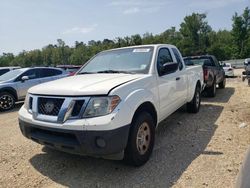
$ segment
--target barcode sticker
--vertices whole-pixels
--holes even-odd
[[[133,52],[141,53],[139,52],[143,53],[148,52],[151,50],[148,48],[137,48],[139,49],[134,49]]]

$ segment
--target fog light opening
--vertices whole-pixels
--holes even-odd
[[[104,139],[100,137],[97,137],[96,140],[96,145],[101,148],[104,148],[106,145],[106,143]]]

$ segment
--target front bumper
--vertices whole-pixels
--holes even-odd
[[[108,158],[115,154],[122,153],[125,148],[127,144],[129,129],[130,125],[123,126],[119,128],[111,130],[100,131],[80,130],[73,130],[54,128],[40,126],[33,123],[27,122],[19,119],[19,124],[22,134],[26,137],[40,144],[45,145],[52,148],[71,153],[93,156]]]

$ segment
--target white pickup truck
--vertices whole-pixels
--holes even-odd
[[[19,123],[22,134],[26,137],[36,142],[52,148],[72,153],[106,158],[119,159],[125,159],[129,164],[137,166],[143,165],[149,158],[153,150],[155,135],[155,130],[158,124],[172,113],[185,104],[187,104],[187,111],[193,113],[198,113],[200,105],[200,96],[203,86],[203,72],[201,66],[186,67],[179,51],[174,45],[159,44],[157,45],[149,45],[137,46],[115,49],[101,52],[88,61],[78,72],[75,76],[69,77],[39,85],[30,89],[26,97],[25,103],[19,112]]]

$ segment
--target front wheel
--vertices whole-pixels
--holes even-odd
[[[147,112],[141,112],[133,121],[131,125],[128,141],[127,146],[125,150],[125,154],[124,159],[128,164],[135,166],[140,166],[146,163],[149,159],[153,150],[155,135],[155,127],[153,119],[151,115]]]
[[[13,108],[14,108],[15,103],[15,99],[13,95],[7,92],[4,92],[0,93],[0,111],[3,111],[1,112],[11,110]]]
[[[187,111],[190,113],[197,113],[199,111],[201,99],[201,87],[200,89],[199,85],[197,85],[195,91],[193,98],[191,102],[187,103]]]

